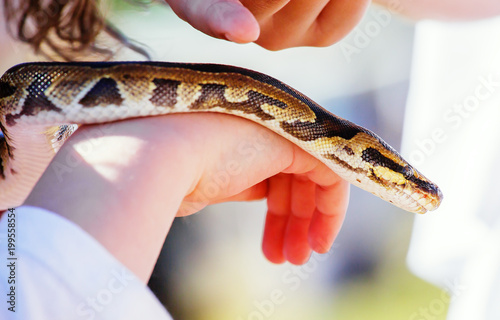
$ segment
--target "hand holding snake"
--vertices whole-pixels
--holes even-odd
[[[175,215],[188,215],[210,203],[229,201],[249,201],[266,197],[269,208],[264,231],[263,250],[269,260],[277,263],[286,260],[298,264],[306,261],[311,251],[325,252],[329,249],[343,221],[348,199],[348,184],[319,161],[288,141],[251,122],[230,116],[206,114],[187,114],[136,119],[108,124],[106,131],[97,126],[83,126],[64,145],[53,161],[53,166],[58,163],[67,164],[68,153],[82,159],[79,165],[64,173],[63,182],[59,180],[54,167],[49,167],[27,200],[27,204],[46,208],[59,213],[91,232],[94,237],[122,261],[135,265],[138,251],[151,250],[152,264]],[[227,173],[228,164],[231,174],[227,184],[221,184],[217,177],[222,171]],[[123,240],[121,234],[134,241],[123,250],[115,250]],[[239,168],[230,167],[232,163],[241,164]],[[85,153],[76,153],[76,150],[90,150]],[[243,152],[229,152],[241,148]],[[106,135],[95,134],[105,131]],[[219,184],[222,188],[212,188]],[[147,228],[147,233],[140,233]]]

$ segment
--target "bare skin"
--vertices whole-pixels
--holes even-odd
[[[268,207],[263,243],[264,254],[271,262],[280,263],[287,260],[295,264],[301,264],[307,261],[312,251],[323,253],[329,250],[343,222],[348,200],[348,185],[323,164],[283,138],[252,122],[231,116],[208,114],[190,114],[137,119],[110,124],[105,135],[92,140],[92,144],[88,144],[87,133],[100,126],[83,127],[69,139],[34,189],[26,203],[54,211],[79,225],[107,248],[110,252],[144,281],[148,279],[173,219],[177,216],[193,214],[209,204],[228,201],[248,201],[267,197]],[[68,164],[68,152],[82,162],[60,178],[56,173],[56,163]],[[221,182],[221,176],[230,178]],[[248,137],[263,137],[256,140]],[[74,150],[88,150],[79,153]]]
[[[339,41],[352,30],[362,17],[371,0],[317,0],[313,1],[305,0],[240,0],[166,0],[179,17],[189,22],[192,26],[209,35],[230,40],[238,43],[255,42],[267,49],[276,50],[298,46],[327,46]]]

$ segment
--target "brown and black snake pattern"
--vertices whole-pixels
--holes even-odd
[[[0,79],[0,128],[4,135],[0,142],[0,210],[22,204],[64,140],[81,124],[104,123],[130,118],[175,113],[204,112],[218,112],[242,117],[258,123],[291,141],[327,165],[340,176],[353,184],[370,192],[406,210],[421,213],[438,208],[442,198],[440,189],[410,165],[391,147],[375,134],[368,130],[330,113],[302,94],[272,77],[254,71],[225,65],[152,62],[80,62],[76,63],[29,63],[16,66],[7,71]]]

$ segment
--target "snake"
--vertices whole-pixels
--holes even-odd
[[[326,165],[343,179],[409,212],[424,213],[438,208],[443,198],[441,190],[411,165],[393,148],[373,132],[331,113],[303,94],[271,76],[239,67],[215,64],[161,62],[28,62],[11,67],[0,79],[0,129],[4,135],[0,137],[0,210],[21,206],[62,145],[80,125],[106,123],[133,118],[180,113],[211,112],[227,114],[248,119],[287,139]]]

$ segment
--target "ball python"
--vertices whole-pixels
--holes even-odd
[[[441,204],[442,194],[439,188],[415,169],[391,147],[373,132],[328,112],[303,94],[267,75],[246,69],[226,65],[155,62],[36,62],[17,65],[8,70],[0,79],[0,128],[3,133],[0,142],[0,210],[21,205],[62,144],[80,125],[110,122],[130,118],[178,113],[203,112],[216,112],[242,117],[263,126],[284,137],[324,163],[342,178],[407,211],[421,213],[436,209]]]

